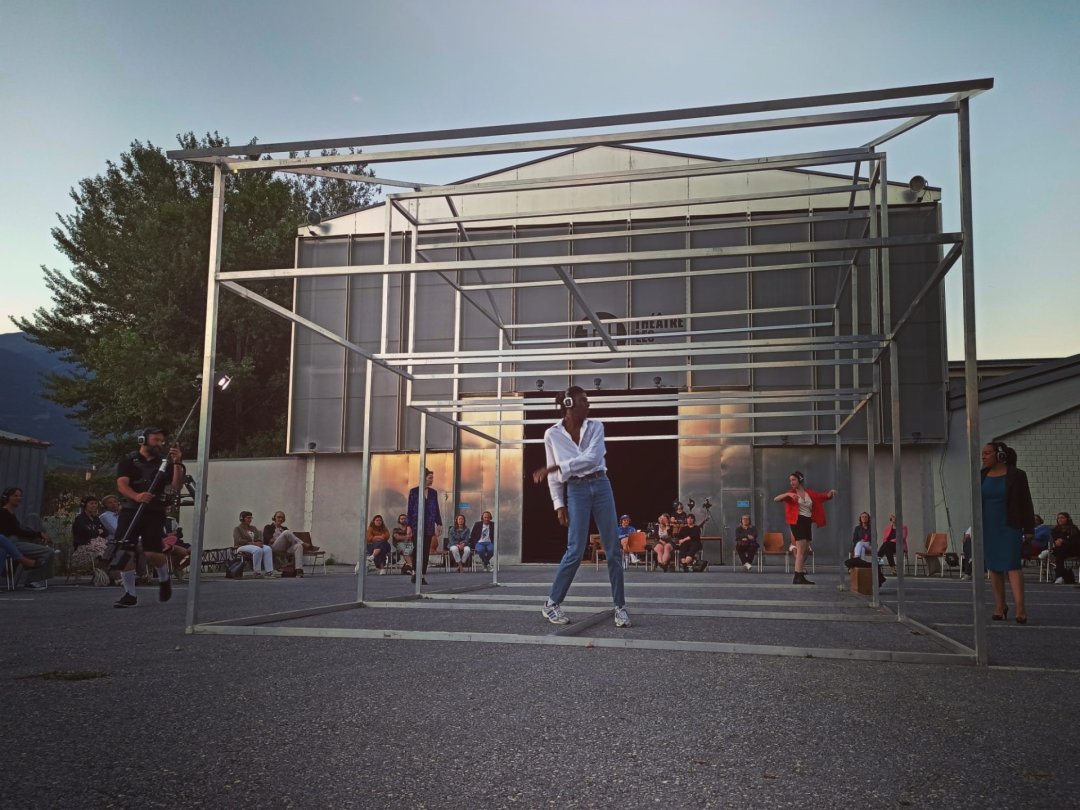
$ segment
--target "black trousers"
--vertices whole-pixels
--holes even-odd
[[[742,564],[752,564],[758,550],[758,544],[747,540],[736,541],[736,551]]]
[[[1080,542],[1074,541],[1073,542],[1065,541],[1061,547],[1055,545],[1051,546],[1051,553],[1053,556],[1055,564],[1055,578],[1067,578],[1071,576],[1067,571],[1065,564],[1066,559],[1074,557],[1080,556]]]
[[[890,540],[881,544],[878,554],[885,557],[888,561],[890,566],[895,568],[895,564],[896,544],[895,540]]]
[[[861,559],[862,558],[850,558],[844,561],[844,564],[849,570],[853,568],[873,568],[872,563]],[[879,586],[884,584],[887,579],[881,570],[879,565]]]

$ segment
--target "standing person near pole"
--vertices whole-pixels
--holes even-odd
[[[163,544],[168,506],[164,494],[166,485],[181,490],[185,473],[180,448],[176,445],[166,451],[164,431],[160,428],[151,427],[143,430],[138,437],[139,448],[121,461],[117,468],[117,489],[123,499],[115,536],[118,543],[124,542],[123,554],[111,564],[113,568],[121,570],[121,582],[125,593],[113,606],[117,608],[135,607],[138,602],[135,588],[137,549],[141,546],[142,552],[157,571],[159,583],[159,601],[169,601],[172,591],[167,561]],[[164,459],[164,475],[158,475]]]
[[[434,473],[426,468],[424,484],[424,537],[420,538],[418,532],[419,487],[411,488],[408,496],[407,523],[416,539],[417,547],[416,566],[421,569],[422,584],[427,584],[426,577],[430,549],[433,539],[441,536],[442,521],[437,492],[432,486]],[[416,574],[415,569],[410,580],[415,583]]]
[[[1029,540],[1034,534],[1034,510],[1026,473],[1017,466],[1017,453],[1000,440],[984,445],[981,452],[981,499],[983,518],[983,541],[985,567],[989,571],[995,602],[995,610],[991,617],[995,621],[1007,620],[1008,608],[1005,599],[1005,580],[1007,575],[1016,605],[1016,624],[1025,625],[1028,620],[1024,596],[1024,583],[1021,559],[1021,548],[1025,535]]]
[[[795,471],[789,477],[790,489],[774,498],[776,502],[784,501],[785,519],[790,528],[796,546],[793,584],[814,585],[806,576],[805,566],[812,539],[812,524],[821,527],[826,525],[823,503],[836,495],[836,489],[821,493],[804,487],[805,476],[799,471]]]
[[[614,605],[615,627],[631,627],[631,621],[625,607],[622,553],[618,538],[615,502],[610,483],[606,475],[604,428],[600,421],[588,419],[589,401],[583,388],[572,386],[555,400],[562,419],[546,431],[544,437],[547,465],[534,471],[533,480],[538,484],[546,478],[560,525],[569,529],[567,550],[561,561],[542,613],[549,622],[561,625],[570,623],[560,606],[569,589],[586,550],[590,517],[596,520],[605,554]]]

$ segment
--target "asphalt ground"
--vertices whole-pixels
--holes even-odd
[[[520,566],[500,572],[504,587],[446,594],[490,581],[490,575],[431,573],[423,607],[388,606],[412,591],[406,576],[368,578],[363,607],[256,625],[302,632],[367,630],[510,634],[526,643],[184,634],[187,585],[176,585],[172,602],[156,602],[156,588],[141,588],[138,608],[114,610],[120,590],[54,581],[47,592],[0,592],[0,720],[5,757],[0,807],[320,807],[375,808],[1068,807],[1080,804],[1076,691],[1080,669],[1080,588],[1027,583],[1030,625],[990,624],[990,667],[829,659],[815,653],[837,648],[947,653],[949,646],[836,588],[839,575],[818,569],[815,588],[790,586],[790,575],[722,570],[696,575],[627,572],[627,599],[634,627],[616,631],[609,616],[605,572],[583,567],[564,607],[581,630],[574,638],[702,641],[808,650],[796,656],[533,644],[561,631],[538,614],[553,566]],[[210,622],[355,601],[356,579],[348,568],[298,580],[203,579],[198,620]],[[904,590],[908,615],[964,643],[971,644],[970,583],[919,577]],[[890,579],[882,600],[895,602],[895,583]]]

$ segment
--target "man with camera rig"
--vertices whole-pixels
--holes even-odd
[[[165,494],[166,486],[180,492],[184,481],[185,471],[179,446],[166,449],[164,432],[161,428],[148,427],[138,435],[139,448],[121,461],[117,468],[117,488],[123,500],[115,536],[118,546],[110,567],[121,571],[121,582],[125,593],[113,606],[117,608],[135,607],[138,601],[135,587],[137,558],[140,550],[157,571],[159,583],[159,601],[168,601],[172,591],[164,545],[168,504]]]

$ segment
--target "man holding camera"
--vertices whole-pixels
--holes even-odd
[[[183,485],[185,471],[179,446],[166,449],[164,432],[161,428],[151,427],[142,431],[138,438],[139,448],[121,461],[117,469],[117,489],[123,500],[115,536],[121,545],[111,567],[122,571],[121,580],[125,593],[113,606],[117,608],[135,607],[138,603],[136,591],[136,563],[139,547],[157,571],[159,583],[159,601],[168,601],[172,591],[167,560],[163,543],[166,532],[166,523],[168,504],[164,492],[168,485],[178,492]]]

